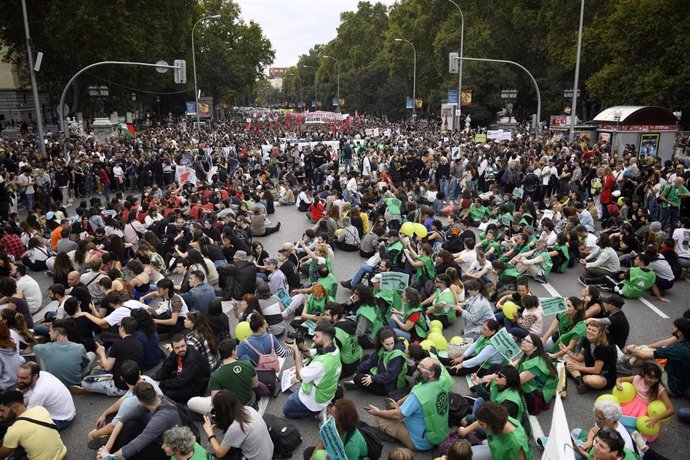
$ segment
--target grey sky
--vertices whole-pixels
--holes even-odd
[[[288,67],[296,64],[300,55],[305,54],[316,44],[324,44],[336,37],[336,30],[340,22],[340,13],[344,11],[356,11],[359,0],[234,0],[240,5],[242,18],[249,23],[251,19],[261,25],[265,35],[269,38],[277,55],[272,67]],[[378,0],[387,5],[392,5],[395,0]]]

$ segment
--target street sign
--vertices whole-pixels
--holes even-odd
[[[511,361],[522,352],[512,337],[505,328],[502,328],[489,340],[499,353],[508,361]]]
[[[449,53],[449,73],[458,73],[459,71],[458,67],[459,57],[459,53],[454,52],[450,52],[452,53]]]
[[[174,77],[174,82],[178,84],[186,84],[187,79],[186,76],[186,60],[175,60],[174,63],[175,68]]]
[[[458,102],[458,90],[448,90],[448,99],[447,103],[450,104],[457,104]]]
[[[155,68],[158,73],[164,74],[168,72],[169,68],[167,67],[168,65],[167,61],[164,60],[160,60],[156,62],[156,68]]]
[[[548,298],[540,298],[539,300],[543,311],[543,315],[546,316],[556,314],[562,312],[566,312],[567,308],[566,300],[562,297],[552,297]]]
[[[409,97],[407,98],[406,99],[406,109],[412,109],[413,107],[413,99]]]

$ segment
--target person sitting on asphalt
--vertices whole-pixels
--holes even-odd
[[[333,418],[339,435],[343,443],[345,453],[348,460],[369,460],[369,451],[368,446],[364,437],[358,429],[359,420],[359,415],[354,401],[347,399],[339,399],[333,405],[330,410],[330,414]],[[320,439],[315,446],[305,449],[304,454],[304,458],[326,458],[327,452],[322,439]]]
[[[237,347],[237,355],[240,360],[246,360],[251,362],[254,366],[258,366],[259,360],[261,355],[267,355],[275,353],[278,357],[285,358],[292,355],[292,348],[283,348],[277,338],[268,332],[268,326],[263,316],[259,312],[254,312],[249,315],[248,320],[252,334],[244,340],[239,343]]]
[[[329,406],[336,394],[342,368],[339,349],[334,345],[335,331],[333,326],[324,320],[317,323],[313,340],[314,348],[308,351],[312,359],[304,366],[302,352],[296,341],[290,344],[295,356],[295,375],[291,383],[301,382],[299,390],[292,393],[283,407],[283,413],[288,418],[313,418]]]
[[[47,410],[53,422],[57,427],[58,431],[62,431],[72,423],[76,415],[76,409],[71,395],[67,387],[54,376],[48,372],[40,370],[40,366],[34,362],[26,362],[20,366],[17,375],[17,389],[25,395],[25,400],[29,399],[26,408],[30,409],[40,405]]]
[[[430,321],[437,320],[441,322],[445,328],[454,323],[456,316],[456,300],[454,292],[450,288],[452,282],[450,276],[442,272],[435,277],[435,290],[433,294],[421,302],[421,306],[428,306],[425,311],[426,315]]]
[[[178,294],[185,302],[190,310],[194,310],[202,312],[205,316],[208,312],[208,306],[211,300],[212,300],[216,297],[214,288],[206,282],[206,276],[204,272],[200,270],[193,270],[189,276],[189,283],[190,287],[189,291]]]
[[[439,358],[442,363],[446,366],[448,371],[451,375],[460,376],[468,375],[476,373],[480,377],[487,374],[492,366],[502,364],[505,360],[489,340],[499,331],[500,327],[499,323],[493,319],[488,319],[483,324],[481,330],[481,336],[468,347],[459,357]]]
[[[642,297],[646,291],[650,289],[655,285],[656,279],[656,274],[649,266],[652,260],[645,254],[640,254],[635,259],[633,267],[623,274],[619,276],[620,279],[604,276],[584,279],[581,277],[580,282],[586,285],[594,285],[606,290],[612,291],[625,297],[634,299]]]
[[[398,341],[395,332],[386,326],[377,333],[377,347],[376,352],[364,358],[358,367],[353,380],[345,383],[346,388],[352,389],[357,388],[376,395],[398,395],[407,385],[406,378],[407,368],[404,343]]]
[[[403,443],[408,449],[423,451],[429,451],[439,444],[447,437],[449,404],[448,394],[440,380],[442,365],[438,360],[429,357],[424,359],[418,364],[414,379],[416,384],[408,396],[397,401],[390,401],[391,408],[387,409],[382,409],[370,404],[367,409],[374,418],[379,429],[388,435]]]
[[[400,240],[400,232],[391,229],[386,235],[387,241],[379,243],[378,252],[368,260],[361,264],[359,268],[351,280],[342,281],[341,284],[344,288],[349,289],[361,283],[362,279],[366,273],[371,273],[378,267],[379,263],[382,259],[386,259],[390,260],[392,269],[401,269],[404,262],[403,253],[403,244]]]
[[[580,260],[580,264],[585,268],[585,272],[580,277],[587,278],[605,276],[615,277],[620,271],[621,265],[617,254],[613,247],[611,247],[611,242],[609,237],[606,233],[602,233],[597,240],[598,250],[590,254],[585,258]]]
[[[61,460],[66,457],[67,449],[63,442],[51,416],[46,408],[38,405],[27,408],[24,401],[24,396],[20,391],[14,390],[0,392],[0,416],[7,423],[11,424],[4,435],[0,449],[0,458],[20,458],[54,460]],[[20,457],[20,450],[26,455]]]
[[[485,429],[487,436],[487,445],[472,446],[472,458],[488,458],[487,455],[496,460],[530,460],[534,458],[527,433],[519,421],[509,416],[508,411],[503,405],[492,402],[486,402],[479,407],[476,412],[476,418],[481,427]]]
[[[546,240],[541,239],[536,241],[534,250],[521,253],[512,258],[510,263],[514,265],[518,272],[527,274],[538,282],[544,284],[547,282],[547,278],[551,271],[553,263],[546,247]]]
[[[177,402],[184,404],[192,397],[204,394],[210,377],[210,368],[208,360],[196,349],[187,345],[186,338],[183,334],[175,334],[171,340],[172,350],[154,376],[165,396]]]
[[[582,394],[590,390],[611,389],[615,384],[617,377],[616,365],[617,355],[615,347],[608,343],[605,326],[598,322],[590,322],[587,326],[586,335],[580,343],[580,353],[566,352],[566,367],[568,374],[574,378],[577,384],[578,393]]]
[[[336,345],[340,351],[340,355],[342,367],[341,377],[349,377],[355,373],[360,363],[363,354],[363,350],[356,335],[357,323],[350,318],[344,316],[343,308],[340,304],[332,303],[327,306],[324,314],[324,318],[332,323],[335,330],[335,336],[334,340]]]
[[[622,415],[622,410],[617,402],[609,400],[595,401],[593,411],[595,422],[594,426],[588,430],[584,430],[580,428],[576,428],[571,431],[571,436],[573,440],[573,447],[578,454],[585,458],[593,458],[588,455],[593,447],[598,433],[602,430],[610,430],[618,434],[619,439],[622,439],[626,448],[630,450],[634,450],[634,443],[630,434],[620,420]]]

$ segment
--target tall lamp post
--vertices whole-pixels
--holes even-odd
[[[38,131],[39,145],[43,157],[47,157],[45,142],[43,122],[41,108],[39,99],[38,90],[35,74],[33,55],[28,18],[25,0],[21,1],[23,19],[25,32],[25,37],[27,45],[28,67],[29,67],[33,98],[34,102],[34,109],[36,113],[36,119]],[[63,110],[61,106],[59,110]],[[38,65],[40,68],[40,63]]]
[[[197,121],[197,130],[200,126],[199,103],[199,97],[197,85],[197,77],[195,57],[195,52],[194,35],[196,26],[200,23],[204,21],[213,19],[217,19],[222,16],[218,14],[204,17],[198,20],[193,26],[191,35],[192,49],[193,66],[194,82],[195,106],[196,117]]]
[[[330,59],[334,61],[336,63],[337,67],[337,110],[339,114],[341,110],[340,107],[340,94],[339,90],[340,86],[339,80],[340,74],[340,69],[339,60],[331,56],[327,55],[323,55],[324,58]]]
[[[416,59],[417,61],[416,49],[414,45],[411,41],[405,39],[399,38],[395,38],[394,41],[399,42],[404,42],[408,44],[412,47],[413,51],[413,105],[412,110],[413,116],[416,112]]]
[[[464,15],[458,4],[452,0],[447,0],[451,3],[457,8],[460,14],[461,20],[461,42],[460,47],[458,72],[459,76],[458,93],[458,111],[457,116],[459,121],[461,115],[462,93],[462,84],[463,68],[464,46]],[[459,127],[459,122],[458,123],[458,129]]]
[[[569,133],[569,141],[573,142],[575,135],[575,121],[577,101],[579,95],[577,90],[579,83],[579,74],[583,27],[583,21],[585,4],[585,0],[581,0],[580,16],[579,21],[579,27],[576,57],[576,63],[572,99],[572,112]]]
[[[317,85],[317,71],[316,67],[308,65],[302,65],[302,68],[308,68],[313,69],[315,74],[314,77],[314,91],[315,97],[314,101],[315,105],[315,111],[319,110],[318,109]]]

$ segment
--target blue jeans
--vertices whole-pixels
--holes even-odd
[[[290,396],[286,402],[284,406],[283,411],[284,415],[288,418],[313,418],[319,414],[310,410],[301,402],[298,395],[299,391],[294,391]]]
[[[397,336],[400,337],[407,339],[409,342],[411,339],[411,334],[408,332],[401,329],[400,328],[398,324],[391,319],[390,319],[388,323],[391,328],[392,329],[393,329]],[[397,316],[402,320],[399,315],[395,315]],[[420,319],[420,321],[422,320],[424,319]]]
[[[62,431],[71,425],[74,419],[70,419],[72,420],[53,420],[53,422],[56,426],[58,431]]]
[[[34,201],[34,194],[30,194],[26,193],[24,197],[25,198],[24,200],[27,211],[31,211]]]
[[[353,277],[351,281],[351,285],[354,286],[361,283],[362,278],[366,273],[370,273],[374,271],[376,267],[371,266],[364,262],[360,267]]]
[[[661,207],[661,217],[660,221],[662,225],[662,229],[666,229],[666,224],[670,222],[670,228],[669,235],[672,234],[676,227],[678,220],[680,216],[680,211],[679,207],[673,207],[670,206],[666,207]]]

